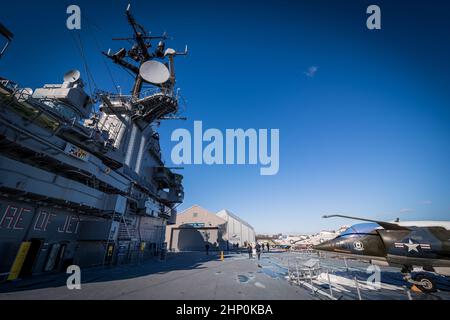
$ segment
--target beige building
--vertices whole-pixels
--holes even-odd
[[[225,220],[227,223],[226,233],[224,234],[224,238],[226,238],[229,242],[234,244],[238,243],[240,247],[244,246],[246,242],[247,243],[255,243],[255,232],[252,226],[245,221],[240,218],[229,211],[224,209],[224,210],[219,211],[216,215]]]
[[[225,250],[232,247],[233,244],[239,244],[240,247],[244,246],[244,242],[255,242],[255,233],[253,229],[249,224],[227,210],[223,210],[215,214],[197,205],[195,205],[178,214],[176,224],[167,226],[166,233],[166,240],[169,251],[194,251],[205,250],[205,245],[209,244],[211,250],[218,249]]]

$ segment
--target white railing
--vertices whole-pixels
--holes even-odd
[[[151,88],[147,88],[143,90],[140,94],[138,98],[134,97],[131,95],[104,92],[100,91],[97,92],[97,95],[102,95],[107,96],[110,101],[130,102],[135,103],[142,99],[152,96],[156,95],[160,95],[172,98],[178,101],[178,93],[176,93],[172,90],[167,89],[163,88],[153,87]]]
[[[379,284],[382,286],[378,289],[370,283],[355,274],[359,269],[358,266],[349,266],[349,262],[345,261],[345,265],[340,267],[336,266],[331,266],[313,254],[303,253],[296,253],[294,258],[291,256],[286,259],[280,260],[282,264],[287,265],[288,273],[288,279],[291,283],[302,287],[309,291],[313,295],[320,299],[328,299],[332,300],[345,299],[355,299],[359,300],[370,299],[401,299],[412,300],[413,296],[411,290],[405,285]],[[318,264],[308,265],[308,260],[317,260]],[[347,276],[342,275],[343,270],[347,270]]]

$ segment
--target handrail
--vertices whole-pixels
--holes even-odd
[[[156,88],[149,88],[141,92],[138,98],[131,96],[133,95],[128,95],[98,91],[97,94],[107,96],[111,101],[118,100],[127,100],[133,103],[135,103],[141,100],[154,95],[160,94],[164,96],[172,98],[176,100],[178,100],[178,95],[175,95],[174,92],[169,92],[169,90],[164,90],[164,88],[158,88],[154,87]]]

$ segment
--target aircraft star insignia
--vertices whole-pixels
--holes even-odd
[[[398,248],[402,248],[406,247],[408,250],[408,252],[419,252],[419,249],[425,250],[427,249],[431,249],[430,244],[415,243],[410,239],[409,238],[407,243],[395,243],[395,247]]]
[[[407,244],[405,243],[404,245],[408,248],[408,252],[414,251],[419,252],[418,250],[418,246],[419,248],[420,244],[414,244],[411,240],[410,238]]]

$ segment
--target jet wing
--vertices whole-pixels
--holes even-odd
[[[411,230],[411,229],[404,226],[401,226],[395,223],[393,223],[382,221],[375,220],[363,218],[349,216],[336,214],[337,215],[324,215],[323,218],[339,217],[363,221],[372,222],[379,224],[382,227],[387,230]]]

